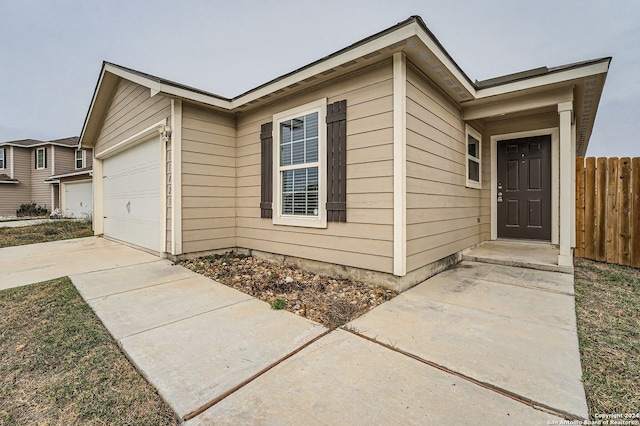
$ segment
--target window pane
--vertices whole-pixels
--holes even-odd
[[[291,144],[281,145],[281,152],[280,165],[291,165],[292,158],[291,157]]]
[[[306,141],[306,161],[309,162],[317,162],[318,160],[318,140],[319,139],[315,138],[314,139],[310,139]]]
[[[280,133],[281,137],[281,144],[284,143],[290,143],[291,141],[291,128],[292,124],[290,119],[288,121],[281,123]]]
[[[304,117],[299,117],[301,118],[296,118],[292,120],[291,119],[292,127],[292,141],[299,141],[304,140]]]
[[[479,182],[479,163],[469,158],[468,163],[468,179],[472,181]]]
[[[318,113],[313,113],[306,116],[305,115],[306,131],[306,139],[314,138],[318,138]]]
[[[283,171],[281,174],[282,178],[282,198],[283,202],[282,209],[282,214],[305,215],[318,215],[318,169],[314,167],[310,168]]]
[[[305,145],[304,141],[298,141],[300,142],[295,142],[291,144],[292,150],[292,155],[291,164],[301,164],[305,163]]]
[[[475,158],[479,158],[478,151],[479,143],[480,142],[473,137],[473,136],[469,135],[468,138],[468,154],[474,157]]]

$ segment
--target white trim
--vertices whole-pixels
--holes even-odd
[[[536,136],[551,135],[551,244],[558,244],[558,233],[559,215],[558,211],[559,199],[559,176],[558,165],[559,129],[556,127],[530,131],[518,132],[490,136],[491,148],[491,240],[497,240],[497,142],[503,140],[517,139]]]
[[[171,188],[171,253],[174,255],[182,254],[182,185],[181,181],[182,173],[182,136],[181,132],[182,128],[182,101],[178,99],[172,99],[171,104],[172,108],[171,117],[171,127],[172,131],[171,140],[171,181],[168,183]]]
[[[465,150],[466,158],[465,167],[466,175],[465,177],[466,187],[476,189],[482,189],[482,134],[467,124],[465,126]],[[469,161],[477,162],[479,171],[478,181],[476,181],[469,179]],[[469,154],[469,136],[473,137],[478,143],[478,156],[474,157]]]
[[[52,145],[51,148],[51,176],[55,175],[55,146]]]
[[[400,52],[393,55],[393,100],[394,104],[393,117],[393,140],[394,194],[394,220],[393,224],[394,240],[393,250],[394,270],[394,275],[403,276],[407,274],[406,265],[406,157],[406,84],[407,80],[406,69],[406,57],[404,53]]]
[[[46,169],[45,164],[46,166],[46,147],[39,147],[41,148],[36,148],[36,152],[35,161],[36,162],[35,167],[36,170],[42,170]],[[39,157],[38,153],[39,151],[43,151],[43,167],[39,167]]]
[[[14,179],[14,147],[12,146],[10,146],[10,178],[13,179]]]
[[[82,169],[86,167],[86,149],[78,148],[77,147],[74,151],[74,162],[75,170]],[[78,151],[80,151],[82,155],[81,162],[82,160],[82,165],[81,167],[77,167],[77,163],[78,159],[77,156]]]
[[[558,265],[565,266],[573,266],[573,259],[571,247],[571,229],[572,225],[571,220],[572,214],[571,209],[575,202],[571,197],[572,192],[571,185],[575,176],[570,176],[573,169],[571,162],[575,162],[575,151],[571,153],[572,143],[572,118],[573,114],[571,101],[558,104],[558,111],[560,119],[560,206],[560,236],[559,241],[560,249],[560,253],[558,257]]]
[[[162,120],[150,126],[138,133],[97,154],[94,152],[94,158],[101,160],[106,159],[132,147],[133,146],[146,141],[157,134],[163,130],[167,120]]]
[[[176,87],[172,85],[164,84],[138,74],[130,72],[119,67],[109,64],[105,64],[103,72],[107,72],[135,83],[150,89],[150,95],[153,96],[162,93],[202,103],[227,109],[231,109],[231,102],[223,99],[182,88]],[[101,85],[99,81],[98,87]]]
[[[327,99],[323,98],[316,101],[273,115],[273,193],[274,197],[273,204],[273,224],[305,227],[326,228],[327,222],[326,202],[327,198],[326,191],[327,187],[326,166],[327,145],[326,140],[326,121]],[[318,113],[318,161],[314,163],[305,163],[305,167],[318,167],[318,216],[306,216],[286,215],[282,214],[281,170],[280,163],[280,122],[309,114]]]
[[[52,213],[55,208],[55,183],[53,183],[50,185],[51,191],[51,208],[50,210]],[[58,187],[60,186],[58,183]]]
[[[104,232],[104,185],[103,160],[96,158],[94,150],[93,169],[93,227],[95,235],[102,235]]]
[[[609,66],[609,61],[605,61],[585,66],[581,66],[573,69],[547,74],[537,77],[500,85],[494,87],[477,90],[475,98],[480,99],[489,97],[543,86],[588,77],[594,75],[607,73]]]
[[[167,207],[167,163],[166,142],[161,133],[158,137],[158,148],[160,151],[160,208],[160,248],[159,252],[162,257],[166,257],[164,255],[167,251]]]
[[[574,225],[571,228],[571,247],[576,248],[576,203],[576,156],[577,134],[577,127],[575,121],[572,125],[571,138],[571,152],[573,157],[571,174],[572,179],[571,192],[572,190],[571,201],[572,201],[571,212],[572,214],[570,223]]]

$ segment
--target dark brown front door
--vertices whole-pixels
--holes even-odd
[[[546,240],[551,240],[551,136],[537,136],[526,138],[502,141],[498,141],[497,152],[498,238],[508,238]]]

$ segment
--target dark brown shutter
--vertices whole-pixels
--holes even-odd
[[[260,136],[261,144],[261,200],[260,204],[261,214],[261,218],[272,218],[273,186],[273,138],[272,134],[273,126],[273,122],[262,124]]]
[[[38,161],[38,154],[37,156],[38,148],[34,149],[34,169],[37,169]]]
[[[44,151],[44,167],[46,170],[47,166],[47,149],[45,146]]]
[[[328,105],[327,112],[327,211],[327,221],[340,222],[346,222],[346,171],[347,167],[346,150],[346,100],[342,100]]]

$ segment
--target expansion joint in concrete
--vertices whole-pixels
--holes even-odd
[[[509,391],[486,382],[482,382],[471,377],[431,361],[422,358],[416,355],[401,349],[393,345],[387,344],[376,339],[362,334],[352,327],[342,327],[342,329],[354,335],[379,345],[446,373],[457,377],[464,380],[513,400],[537,410],[562,417],[568,420],[577,420],[582,421],[587,420],[582,417],[546,405]]]
[[[183,417],[183,421],[187,421],[201,414],[207,410],[255,380],[267,372],[304,349],[320,339],[333,331],[329,329],[304,344],[278,360],[244,381],[230,389],[211,401]]]

